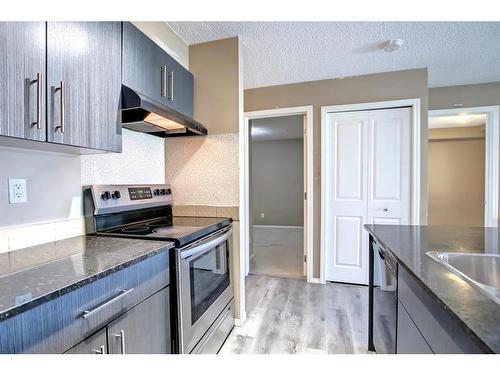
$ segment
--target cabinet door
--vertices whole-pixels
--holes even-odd
[[[34,140],[45,141],[46,136],[44,102],[45,104],[45,40],[46,26],[45,22],[0,22],[0,135]]]
[[[168,80],[168,88],[167,95],[168,105],[175,110],[184,114],[190,117],[193,117],[193,87],[194,89],[193,75],[179,63],[172,58],[171,59]]]
[[[193,113],[193,77],[191,73],[148,37],[130,23],[124,23],[123,30],[123,84],[128,87],[141,93],[175,110],[191,117]]]
[[[416,326],[413,322],[403,306],[399,301],[398,303],[397,336],[397,345],[396,354],[431,354],[433,353],[431,349]]]
[[[171,353],[170,309],[169,296],[169,287],[166,287],[139,304],[108,325],[108,344],[110,354],[164,354]]]
[[[47,83],[48,141],[63,144],[87,148],[112,151],[121,151],[120,99],[121,95],[121,22],[48,22],[47,27]]]
[[[106,328],[104,328],[99,331],[85,340],[75,346],[66,352],[66,354],[107,354],[107,343]]]
[[[166,63],[164,55],[167,55],[160,47],[129,22],[124,22],[123,27],[123,84],[128,87],[141,93],[159,102],[166,100],[166,95],[164,87],[167,78],[163,79],[163,67]]]

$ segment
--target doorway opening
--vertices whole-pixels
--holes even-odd
[[[249,274],[296,278],[305,277],[304,253],[304,115],[287,116],[260,118],[250,120],[250,225]]]
[[[428,184],[429,190],[428,221],[429,225],[475,226],[498,226],[498,216],[499,140],[498,106],[486,107],[462,108],[429,111],[428,152]]]
[[[463,115],[435,117],[429,119],[428,144],[428,176],[429,196],[428,219],[430,225],[484,226],[485,190],[485,132],[486,114],[467,115]]]
[[[241,314],[240,325],[246,318],[245,298],[246,294],[246,279],[250,271],[250,252],[252,237],[252,213],[250,200],[251,180],[251,122],[258,119],[275,118],[298,115],[303,118],[303,194],[302,201],[304,206],[303,215],[303,274],[308,282],[319,282],[319,279],[313,277],[313,265],[315,260],[313,250],[314,216],[314,184],[313,165],[314,153],[313,130],[313,106],[278,108],[246,112],[240,126],[240,170],[240,247],[239,260],[240,272],[238,289],[240,295],[239,306]]]

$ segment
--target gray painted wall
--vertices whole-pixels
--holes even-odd
[[[42,222],[81,216],[81,180],[80,157],[76,155],[67,155],[54,153],[6,148],[0,148],[0,227]],[[28,201],[25,203],[9,204],[8,193],[8,178],[23,178],[27,180],[27,195]]]
[[[281,140],[252,142],[251,159],[251,176],[252,184],[251,197],[253,225],[303,225],[303,177],[304,173],[303,162],[303,139],[292,139],[290,140]],[[261,218],[260,213],[264,213],[265,217]]]
[[[320,276],[320,251],[321,187],[320,183],[321,157],[320,149],[321,139],[321,106],[347,104],[413,98],[421,98],[421,182],[421,196],[420,209],[422,224],[426,224],[427,211],[427,116],[429,91],[427,77],[427,69],[416,69],[412,70],[390,72],[352,77],[341,79],[331,79],[265,87],[244,90],[244,111],[252,111],[309,105],[313,105],[314,110],[313,125],[314,158],[313,162],[314,186],[314,247],[313,274],[315,278]]]

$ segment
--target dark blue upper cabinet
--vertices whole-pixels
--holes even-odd
[[[124,85],[149,97],[189,117],[193,117],[193,75],[155,43],[128,21],[123,24],[123,68],[122,81]]]
[[[150,97],[159,102],[163,101],[164,91],[163,67],[166,63],[163,56],[164,51],[150,39],[129,22],[123,22],[123,29],[122,68],[122,83],[132,89]]]
[[[121,127],[120,116],[121,78],[121,22],[47,22],[47,99],[48,129],[47,136],[49,142],[108,151],[121,151]]]
[[[179,63],[172,58],[170,59],[172,60],[167,69],[167,74],[168,78],[167,85],[167,104],[172,108],[192,118],[193,116],[193,94],[194,84],[193,75]]]
[[[46,52],[45,45],[45,22],[0,22],[0,136],[5,136],[44,141],[46,137],[45,120],[45,56]]]

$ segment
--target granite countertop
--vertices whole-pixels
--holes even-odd
[[[480,253],[500,253],[500,229],[493,228],[418,226],[365,225],[366,229],[388,250],[392,252],[400,264],[418,279],[429,292],[450,311],[451,315],[495,353],[500,353],[500,305],[429,257],[425,252],[434,251]]]
[[[32,308],[112,273],[173,247],[173,243],[162,241],[150,241],[109,237],[102,237],[89,235],[71,238],[22,249],[0,254],[0,321]]]

